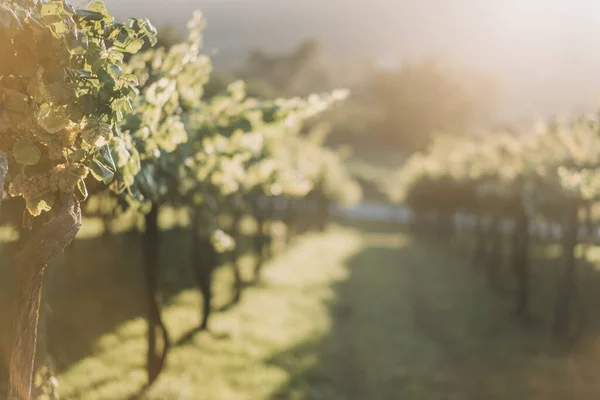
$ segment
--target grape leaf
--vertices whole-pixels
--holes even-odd
[[[37,124],[49,133],[54,134],[63,129],[65,129],[69,126],[71,122],[66,114],[66,107],[55,107],[48,103],[44,103],[37,112]]]
[[[138,38],[131,41],[124,47],[124,51],[132,54],[136,53],[142,48],[144,44],[144,40],[142,38]]]
[[[15,143],[13,147],[13,155],[18,164],[25,165],[36,165],[40,161],[41,157],[41,152],[39,148],[30,140],[26,139],[22,139]]]
[[[79,9],[81,10],[76,10],[76,15],[82,19],[86,20],[95,21],[100,21],[105,19],[105,17],[102,13],[94,11]]]
[[[110,170],[107,166],[103,164],[98,160],[92,160],[86,164],[90,170],[91,174],[96,180],[101,181],[105,184],[109,184],[113,180],[114,176],[114,172]]]

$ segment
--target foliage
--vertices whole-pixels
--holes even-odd
[[[344,91],[301,98],[261,100],[247,96],[245,84],[241,81],[231,82],[224,91],[209,98],[203,98],[204,88],[208,81],[211,70],[210,59],[201,53],[201,35],[204,24],[201,14],[197,13],[189,24],[189,34],[186,41],[166,48],[158,47],[133,56],[124,69],[139,81],[140,94],[134,102],[134,110],[125,117],[119,126],[128,140],[118,143],[116,163],[132,172],[130,181],[117,180],[112,185],[122,207],[133,206],[143,212],[148,210],[149,203],[179,205],[195,207],[206,206],[213,209],[208,214],[214,213],[217,204],[225,204],[234,197],[253,204],[258,196],[284,196],[302,197],[309,193],[318,181],[326,181],[327,193],[333,199],[357,200],[359,193],[336,154],[323,148],[321,140],[306,139],[304,133],[308,122],[347,96]],[[202,226],[223,251],[231,247],[231,240],[208,219]]]
[[[146,19],[131,19],[126,23],[116,22],[101,1],[92,2],[86,9],[76,11],[67,2],[58,0],[42,2],[24,0],[0,3],[0,57],[3,61],[0,66],[0,150],[10,155],[10,195],[25,198],[29,213],[35,216],[52,209],[59,193],[77,193],[82,200],[87,196],[87,189],[83,180],[89,173],[98,180],[109,183],[115,175],[130,181],[134,172],[113,161],[113,154],[124,140],[117,125],[132,109],[132,100],[137,93],[135,77],[123,70],[124,55],[138,52],[148,38],[153,42],[156,31]]]
[[[336,66],[326,61],[320,43],[314,40],[306,40],[288,53],[269,53],[261,49],[251,50],[236,74],[247,81],[250,93],[265,98],[280,95],[302,95],[312,91],[329,90],[332,86],[341,85],[351,88],[353,94],[350,100],[332,114],[332,133],[330,143],[351,143],[357,150],[374,149],[381,151],[394,151],[406,154],[425,149],[440,131],[458,134],[487,122],[492,113],[495,101],[495,89],[487,77],[471,72],[454,69],[432,60],[405,64],[399,67],[385,68],[374,65],[361,66],[356,62]]]
[[[258,97],[267,98],[275,96],[306,95],[316,91],[328,90],[331,85],[331,72],[326,68],[320,41],[309,39],[302,42],[288,53],[271,54],[259,48],[250,51],[239,71],[238,75],[249,83],[250,93]]]
[[[577,201],[590,201],[598,198],[600,186],[597,176],[600,142],[598,119],[593,116],[583,116],[560,122],[554,121],[536,126],[530,134],[494,133],[481,137],[459,139],[439,138],[427,151],[416,154],[399,170],[390,187],[390,194],[397,201],[405,201],[417,207],[429,207],[432,211],[448,199],[441,195],[467,193],[467,188],[471,189],[470,193],[451,205],[454,211],[474,211],[474,206],[484,209],[494,203],[494,199],[502,201],[518,196],[521,190],[525,189],[526,201],[532,213],[543,210],[544,204],[570,199]],[[419,193],[431,200],[423,202]]]
[[[490,113],[494,95],[491,84],[475,74],[466,74],[458,70],[453,70],[435,61],[426,61],[421,63],[407,64],[397,69],[376,71],[370,78],[363,101],[369,102],[374,109],[380,111],[380,117],[376,119],[371,129],[379,134],[381,142],[400,150],[407,152],[424,149],[438,132],[442,131],[460,134],[485,120]]]
[[[205,246],[202,256],[211,255],[205,260],[194,252],[194,265],[201,290],[210,300],[210,275],[215,267],[216,253],[230,252],[237,245],[236,240],[217,224],[217,216],[233,204],[238,210],[247,208],[257,215],[260,253],[267,244],[263,213],[266,198],[283,196],[296,199],[318,194],[321,208],[326,211],[329,201],[357,202],[360,194],[338,155],[322,147],[322,130],[311,127],[316,117],[347,97],[346,90],[298,98],[267,100],[250,97],[243,81],[234,81],[221,93],[206,99],[204,92],[212,67],[209,58],[201,52],[204,21],[200,13],[196,13],[188,25],[189,33],[185,42],[148,49],[146,38],[152,45],[157,42],[155,30],[147,20],[130,19],[127,23],[116,22],[102,2],[96,1],[77,11],[61,0],[39,1],[30,0],[0,3],[0,49],[9,61],[0,74],[0,152],[9,155],[8,189],[11,196],[25,198],[27,215],[38,216],[44,211],[53,211],[40,226],[52,235],[56,226],[64,224],[72,238],[59,235],[58,251],[71,241],[81,226],[81,212],[78,201],[84,201],[90,193],[94,198],[87,210],[103,217],[105,225],[122,210],[136,217],[147,213],[144,245],[148,290],[153,295],[148,304],[154,312],[147,322],[162,325],[157,280],[159,245],[157,218],[162,205],[181,207],[191,212],[193,247]],[[28,354],[35,354],[36,330],[24,342],[19,340],[11,358],[10,392],[29,392],[31,384],[22,379],[34,367]],[[37,326],[38,310],[29,308],[30,312],[18,327]],[[57,252],[46,252],[42,261],[29,263],[35,272]],[[26,244],[33,247],[50,240],[32,235]],[[157,377],[149,358],[148,368],[149,384]],[[21,283],[30,283],[32,274],[23,269]],[[40,301],[43,284],[41,279],[34,288]],[[28,301],[19,301],[19,310],[29,307]],[[12,367],[26,359],[22,369]],[[30,228],[34,219],[24,221]],[[29,294],[26,285],[19,288]],[[168,335],[164,327],[164,342]]]

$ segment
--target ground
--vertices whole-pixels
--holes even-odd
[[[199,321],[200,300],[187,268],[187,233],[176,229],[166,232],[162,262],[170,267],[165,279],[165,318],[176,346],[170,354],[166,371],[145,398],[156,400],[316,400],[409,399],[421,400],[466,399],[600,399],[597,361],[600,356],[600,344],[592,335],[568,351],[552,343],[542,311],[536,324],[526,327],[517,325],[510,313],[510,296],[491,293],[481,274],[469,265],[467,256],[448,244],[415,238],[396,227],[362,223],[333,225],[324,233],[311,233],[298,237],[287,250],[277,253],[266,268],[263,284],[246,289],[241,305],[216,313],[209,331],[192,334]],[[145,383],[145,333],[143,291],[136,237],[123,234],[109,239],[91,237],[80,240],[66,253],[66,262],[48,276],[47,348],[55,359],[62,400],[131,399]],[[230,294],[231,272],[226,264],[217,275],[217,308],[228,303]],[[533,310],[549,308],[541,293]]]

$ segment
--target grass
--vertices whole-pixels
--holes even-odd
[[[411,236],[377,224],[333,225],[327,232],[309,234],[298,238],[289,249],[276,255],[266,268],[263,284],[246,289],[241,305],[216,314],[209,332],[198,333],[182,341],[199,324],[200,299],[189,272],[187,232],[172,225],[166,230],[162,263],[170,268],[164,278],[166,308],[164,315],[174,341],[179,342],[170,355],[167,369],[145,398],[155,400],[269,400],[404,399],[427,400],[450,399],[600,399],[599,367],[600,343],[593,330],[579,346],[568,352],[557,348],[549,339],[543,310],[550,307],[545,290],[536,290],[535,310],[540,310],[539,324],[524,330],[510,316],[510,299],[489,292],[482,274],[474,273],[464,256],[445,244],[416,240]],[[123,233],[107,242],[89,231],[67,253],[66,262],[53,265],[48,280],[47,347],[55,360],[62,399],[117,400],[134,398],[145,382],[145,332],[142,278],[136,236]],[[230,300],[231,271],[226,267],[218,270],[216,298],[217,308]],[[592,268],[584,270],[585,293],[591,293]],[[541,265],[534,270],[540,277],[543,272]]]

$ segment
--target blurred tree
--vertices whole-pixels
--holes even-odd
[[[235,80],[235,77],[227,71],[223,69],[213,70],[207,83],[204,88],[204,98],[210,98],[225,91],[228,85]],[[171,25],[167,25],[158,30],[157,41],[156,47],[164,47],[168,49],[172,46],[183,42],[186,39],[181,34],[177,28]]]
[[[336,87],[348,87],[351,92],[350,100],[328,115],[332,130],[328,140],[329,144],[348,144],[361,151],[410,153],[426,147],[435,133],[441,131],[448,133],[467,133],[473,128],[488,124],[494,110],[496,97],[492,82],[478,74],[451,69],[438,62],[430,60],[407,64],[393,68],[383,68],[362,60],[340,64],[328,62],[320,42],[314,39],[307,39],[287,53],[272,53],[258,48],[250,51],[242,65],[232,75],[246,81],[250,95],[265,98],[300,95],[330,90]],[[225,75],[214,78],[213,87],[220,87],[233,77]]]
[[[254,96],[265,97],[276,95],[288,96],[299,95],[306,95],[316,91],[323,91],[331,89],[331,81],[329,71],[325,64],[322,47],[319,41],[312,39],[307,39],[301,43],[289,53],[277,54],[268,53],[261,49],[251,50],[239,71],[239,76],[249,82],[249,89]]]
[[[464,133],[490,116],[495,98],[493,87],[490,82],[474,74],[463,74],[446,68],[434,61],[426,61],[414,64],[409,64],[393,70],[381,70],[374,72],[368,81],[360,100],[379,112],[372,127],[371,136],[374,132],[383,145],[407,152],[425,148],[436,131],[443,131],[447,133]]]
[[[356,148],[378,150],[391,150],[396,152],[409,153],[427,146],[436,131],[443,131],[447,133],[465,133],[478,124],[486,123],[493,110],[495,97],[493,85],[482,76],[450,69],[435,61],[429,60],[401,66],[393,69],[378,68],[372,65],[346,63],[336,66],[325,63],[325,59],[320,42],[311,38],[301,43],[288,53],[274,54],[258,49],[251,50],[237,75],[247,81],[250,93],[259,97],[268,97],[300,95],[329,90],[336,86],[348,86],[351,91],[351,99],[333,113],[332,132],[329,142],[337,144],[347,143]]]
[[[218,94],[222,94],[227,88],[229,84],[233,82],[236,78],[232,74],[227,71],[222,69],[213,70],[210,75],[209,80],[204,87],[204,97],[207,99],[211,98]]]
[[[176,44],[182,43],[186,39],[180,32],[177,28],[171,25],[167,25],[158,29],[157,42],[156,47],[162,47],[169,48]]]

